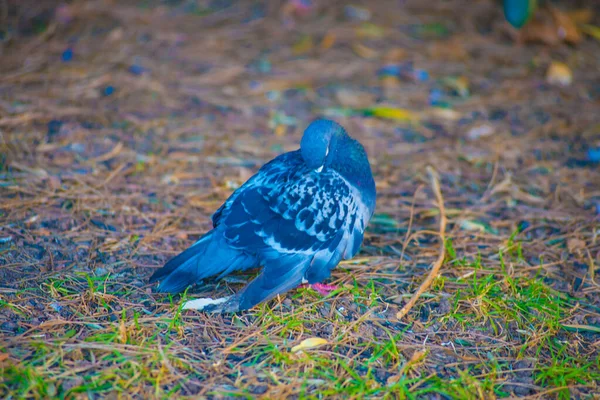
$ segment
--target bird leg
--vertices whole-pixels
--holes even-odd
[[[321,284],[323,283],[308,284],[304,283],[299,287],[309,287],[316,291],[323,296],[327,296],[329,294],[333,291],[339,289],[339,287],[335,285]]]

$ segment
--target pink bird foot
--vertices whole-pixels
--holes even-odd
[[[316,291],[323,296],[327,296],[329,294],[333,291],[339,289],[339,287],[335,285],[331,285],[319,283],[314,283],[316,284],[303,284],[299,287],[309,287]]]

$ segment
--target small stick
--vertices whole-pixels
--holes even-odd
[[[410,211],[410,215],[409,222],[407,230],[402,248],[400,260],[400,263],[398,264],[398,268],[400,268],[402,261],[403,259],[404,261],[404,256],[406,248],[407,247],[410,240],[410,231],[412,227],[413,220],[414,214],[414,209],[417,196],[417,195],[421,189],[422,189],[423,185],[420,185],[415,191],[414,193]]]
[[[439,229],[440,245],[439,255],[432,268],[429,274],[418,289],[413,295],[410,300],[396,315],[397,319],[402,319],[412,308],[420,297],[431,285],[433,281],[438,275],[445,258],[445,234],[447,221],[446,216],[443,197],[441,192],[438,175],[436,171],[432,167],[428,166],[427,171],[430,177],[431,185],[437,200],[440,213],[440,225]]]

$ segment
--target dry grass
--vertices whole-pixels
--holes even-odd
[[[516,45],[508,39],[498,4],[488,1],[417,2],[370,2],[373,26],[347,20],[339,2],[323,5],[322,17],[296,18],[294,25],[282,26],[281,7],[273,1],[262,9],[266,17],[247,21],[262,12],[259,3],[183,1],[75,1],[56,16],[52,0],[16,10],[12,1],[0,2],[0,198],[0,398],[173,397],[177,396],[295,398],[485,398],[523,396],[534,398],[595,398],[600,378],[600,237],[600,166],[586,158],[586,150],[599,146],[599,43],[589,38],[577,46]],[[336,269],[332,281],[343,288],[324,299],[310,289],[300,289],[239,315],[212,316],[179,310],[183,298],[155,295],[146,280],[154,270],[208,229],[210,213],[266,160],[297,147],[303,127],[318,114],[333,115],[367,146],[378,184],[378,205],[360,256]],[[576,76],[570,87],[549,86],[543,78],[550,60],[568,61]],[[240,288],[247,275],[192,288],[186,296],[224,295]],[[400,321],[395,317],[426,277],[443,247],[441,271]],[[446,218],[445,241],[439,241],[439,205],[425,170],[431,164],[438,172]],[[402,63],[410,72],[401,79],[378,76],[377,71],[389,62]],[[309,337],[325,338],[329,345],[294,354],[290,348]],[[461,97],[445,77],[467,76],[471,93]],[[430,106],[429,95],[440,92],[451,112]],[[491,135],[470,140],[468,132],[484,124]],[[377,103],[411,112],[370,110]],[[428,81],[409,77],[420,69],[429,73]]]

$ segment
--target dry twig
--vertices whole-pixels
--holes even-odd
[[[430,273],[425,280],[414,294],[408,303],[397,313],[396,317],[399,319],[403,318],[415,304],[419,298],[430,286],[439,273],[445,257],[445,233],[447,220],[445,211],[444,202],[440,187],[439,180],[437,173],[431,166],[427,166],[427,171],[430,177],[431,185],[437,200],[440,213],[440,229],[439,227],[440,245],[439,256],[434,264]]]

